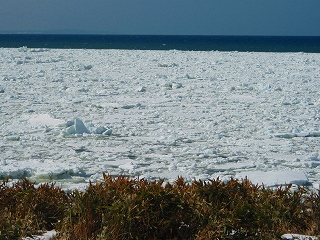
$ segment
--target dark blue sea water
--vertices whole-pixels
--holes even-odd
[[[206,51],[239,51],[262,52],[305,52],[320,53],[320,37],[295,37],[265,36],[201,36],[147,35],[78,35],[26,34],[0,34],[0,47],[10,48],[26,46],[30,48],[46,48],[81,49],[85,48],[90,49],[129,49],[152,50],[170,50],[174,49],[179,50]]]

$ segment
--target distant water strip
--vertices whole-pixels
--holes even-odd
[[[5,48],[15,48],[25,46],[31,48],[49,48],[72,49],[118,49],[141,50],[175,50],[204,51],[230,51],[253,52],[297,52],[320,53],[320,37],[295,37],[291,36],[287,37],[275,36],[211,36],[159,35],[69,35],[65,34],[61,35],[47,34],[0,34],[0,47]]]

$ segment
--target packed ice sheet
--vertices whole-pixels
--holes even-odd
[[[82,188],[90,181],[100,180],[103,172],[113,175],[122,174],[143,177],[151,180],[162,178],[172,181],[181,175],[188,180],[215,178],[227,179],[231,177],[242,178],[247,177],[255,183],[263,183],[270,186],[292,183],[300,185],[311,185],[319,189],[320,177],[320,127],[320,54],[304,53],[281,53],[171,51],[56,49],[32,49],[23,47],[14,49],[0,48],[0,55],[0,177],[4,179],[9,176],[14,179],[26,177],[38,182],[54,181],[66,188]]]

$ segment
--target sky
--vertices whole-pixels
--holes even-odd
[[[158,35],[245,35],[320,36],[320,0],[0,0],[0,33],[79,33],[102,34],[135,34]]]

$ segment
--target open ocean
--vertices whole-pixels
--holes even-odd
[[[49,48],[72,49],[110,49],[165,50],[172,50],[211,51],[229,51],[252,52],[297,52],[320,53],[320,37],[297,37],[291,36],[287,37],[275,36],[190,36],[168,35],[70,35],[66,34],[62,35],[44,34],[0,34],[0,47],[5,48],[13,48],[25,46],[31,48]]]

